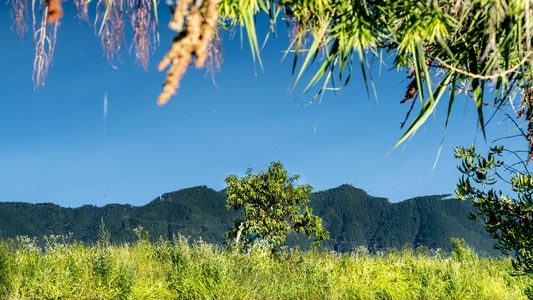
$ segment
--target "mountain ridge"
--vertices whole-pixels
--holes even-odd
[[[88,204],[82,204],[78,206],[63,206],[57,203],[48,201],[46,202],[17,201],[13,200],[0,200],[0,203],[23,204],[43,205],[46,204],[54,205],[58,206],[62,208],[70,208],[75,209],[80,208],[86,206],[101,208],[111,205],[125,205],[133,207],[141,207],[146,205],[152,202],[157,200],[165,195],[171,194],[177,192],[184,190],[200,188],[206,188],[212,190],[216,192],[225,194],[226,188],[218,190],[207,185],[195,185],[190,187],[186,187],[169,192],[166,192],[154,198],[143,204],[135,204],[114,202],[108,203],[102,205]],[[424,196],[417,196],[401,200],[395,201],[391,201],[389,198],[380,196],[373,196],[363,189],[354,186],[348,183],[344,183],[334,187],[332,187],[321,190],[313,191],[313,194],[322,192],[326,192],[332,190],[344,187],[347,189],[351,189],[362,192],[372,197],[379,198],[383,198],[388,200],[392,204],[414,199],[416,198],[430,196],[452,196],[452,194],[432,194]]]
[[[167,192],[140,207],[127,204],[107,204],[103,206],[85,205],[75,208],[67,208],[51,203],[0,202],[0,238],[12,238],[18,235],[34,236],[39,238],[45,235],[73,233],[73,239],[88,243],[94,243],[98,237],[98,226],[103,219],[115,243],[130,242],[136,239],[133,229],[141,225],[154,238],[162,237],[171,239],[173,235],[181,234],[196,239],[201,238],[209,243],[224,243],[224,234],[232,225],[232,219],[236,217],[237,213],[226,208],[226,196],[224,190],[218,191],[203,185]],[[371,251],[408,246],[415,248],[424,245],[431,248],[450,249],[450,238],[455,237],[465,238],[477,251],[492,255],[499,254],[492,247],[494,242],[483,229],[482,224],[468,219],[467,215],[473,211],[473,207],[467,203],[450,199],[448,194],[416,197],[398,202],[390,202],[387,198],[370,196],[366,191],[346,184],[337,187],[313,193],[310,198],[314,213],[323,218],[325,228],[331,232],[331,239],[323,243],[324,247],[341,252],[349,251],[358,246],[365,246]],[[293,235],[288,240],[289,245],[307,247],[309,243],[303,237]]]

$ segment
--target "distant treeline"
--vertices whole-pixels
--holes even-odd
[[[209,243],[224,244],[224,233],[233,225],[232,220],[236,215],[226,208],[226,198],[225,191],[216,191],[204,186],[199,186],[165,194],[143,206],[136,206],[112,204],[101,207],[87,205],[77,208],[64,208],[53,204],[0,203],[0,238],[13,238],[19,235],[41,238],[51,234],[61,235],[72,234],[72,239],[91,244],[98,240],[98,229],[102,219],[110,232],[113,243],[131,242],[137,239],[132,229],[142,226],[150,235],[152,239],[170,239],[175,235],[181,234],[195,240],[201,239]],[[361,246],[365,247],[371,252],[392,248],[413,247],[425,246],[432,249],[440,248],[446,251],[451,251],[450,239],[454,237],[463,238],[480,254],[499,255],[499,252],[493,249],[494,242],[484,230],[481,223],[470,220],[467,216],[474,210],[470,204],[447,198],[447,194],[419,197],[396,203],[391,203],[385,198],[372,197],[362,190],[346,185],[342,185],[334,189],[313,193],[311,204],[315,213],[323,219],[325,227],[331,234],[331,238],[323,243],[323,247],[340,252],[346,252]],[[305,248],[309,243],[301,236],[292,235],[288,240],[289,246],[299,245]]]

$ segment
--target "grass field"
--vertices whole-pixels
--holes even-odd
[[[256,247],[248,253],[239,253],[200,242],[191,243],[183,238],[176,238],[173,242],[163,241],[154,243],[144,240],[128,245],[107,246],[103,243],[93,246],[63,242],[59,237],[48,237],[44,249],[37,247],[35,240],[21,237],[14,241],[0,242],[0,298],[5,299],[528,299],[524,292],[533,282],[532,277],[510,276],[511,264],[509,259],[498,259],[480,258],[467,247],[456,247],[451,256],[438,251],[419,250],[415,251],[408,249],[370,255],[363,249],[354,249],[352,253],[340,254],[330,252],[287,250],[275,255],[264,248]]]

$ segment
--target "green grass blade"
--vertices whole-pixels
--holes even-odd
[[[435,101],[425,101],[425,102],[420,112],[414,121],[395,145],[393,148],[394,150],[408,138],[414,134],[427,119],[431,114],[434,110],[438,104],[442,96],[452,77],[452,72],[450,71],[441,82],[438,88],[437,88],[432,96]]]
[[[258,44],[253,11],[250,11],[243,14],[243,20],[244,26],[246,30],[250,47],[252,54],[252,59],[255,63],[256,59],[259,63],[261,70],[263,67],[260,52],[259,44]]]
[[[308,91],[313,85],[315,85],[318,80],[323,77],[327,70],[330,66],[337,58],[336,51],[337,53],[338,45],[339,45],[337,41],[335,41],[330,50],[328,54],[326,59],[319,69],[312,78],[304,89],[304,93]],[[328,79],[331,74],[330,70],[328,77]]]
[[[153,12],[153,14],[155,22],[155,27],[156,41],[159,45],[160,40],[159,31],[159,21],[157,5],[157,0],[152,0]]]
[[[477,110],[479,124],[484,138],[486,141],[486,133],[484,120],[483,111],[483,88],[484,84],[480,83],[480,79],[473,79],[472,82],[473,91],[473,95]]]
[[[449,102],[448,105],[447,115],[445,123],[445,128],[447,128],[451,115],[452,108],[454,103],[456,90],[456,84],[457,76],[453,76],[453,78],[451,84],[452,89],[451,89]]]
[[[107,6],[102,19],[101,24],[101,25],[98,32],[98,36],[100,36],[103,30],[105,23],[106,23],[109,12],[113,4],[113,2],[112,0],[108,0],[108,6]]]
[[[325,23],[318,33],[313,42],[308,52],[302,65],[295,81],[292,90],[295,87],[301,78],[304,72],[307,68],[310,62],[315,55],[326,33],[328,28],[328,24],[326,23]]]

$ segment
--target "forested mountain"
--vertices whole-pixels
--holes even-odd
[[[314,212],[323,218],[326,227],[330,232],[332,238],[326,242],[330,247],[338,251],[348,251],[359,245],[365,245],[372,251],[390,248],[397,248],[407,245],[415,247],[424,245],[434,249],[439,248],[447,250],[451,249],[450,239],[454,237],[462,237],[479,252],[496,255],[499,253],[493,249],[494,240],[485,232],[481,223],[470,220],[467,215],[475,209],[470,204],[451,199],[446,195],[438,195],[419,197],[392,204],[385,198],[372,197],[362,190],[346,185],[342,185],[336,188],[320,192],[314,193],[312,197]]]
[[[225,191],[216,191],[204,186],[199,186],[164,194],[146,205],[137,207],[129,205],[112,204],[101,207],[87,205],[77,208],[63,208],[51,203],[37,204],[0,202],[0,238],[10,238],[20,235],[40,237],[44,235],[72,233],[73,239],[89,243],[95,242],[98,237],[98,228],[102,218],[110,232],[114,242],[129,242],[135,239],[134,228],[141,226],[154,238],[169,238],[178,233],[212,243],[223,243],[225,233],[232,224],[232,219],[237,215],[225,207]],[[323,243],[326,247],[339,251],[349,251],[357,246],[366,246],[372,251],[390,248],[399,248],[406,245],[416,247],[423,245],[433,248],[450,249],[450,238],[455,237],[462,237],[479,252],[490,254],[498,254],[492,247],[494,241],[486,233],[479,222],[472,221],[466,217],[473,209],[471,205],[452,199],[445,199],[446,195],[420,197],[396,203],[390,203],[387,199],[374,197],[361,190],[348,185],[342,185],[336,188],[311,194],[314,213],[323,218],[325,228],[331,232],[331,239]],[[293,236],[289,239],[291,244],[299,243],[306,244],[300,237]]]

